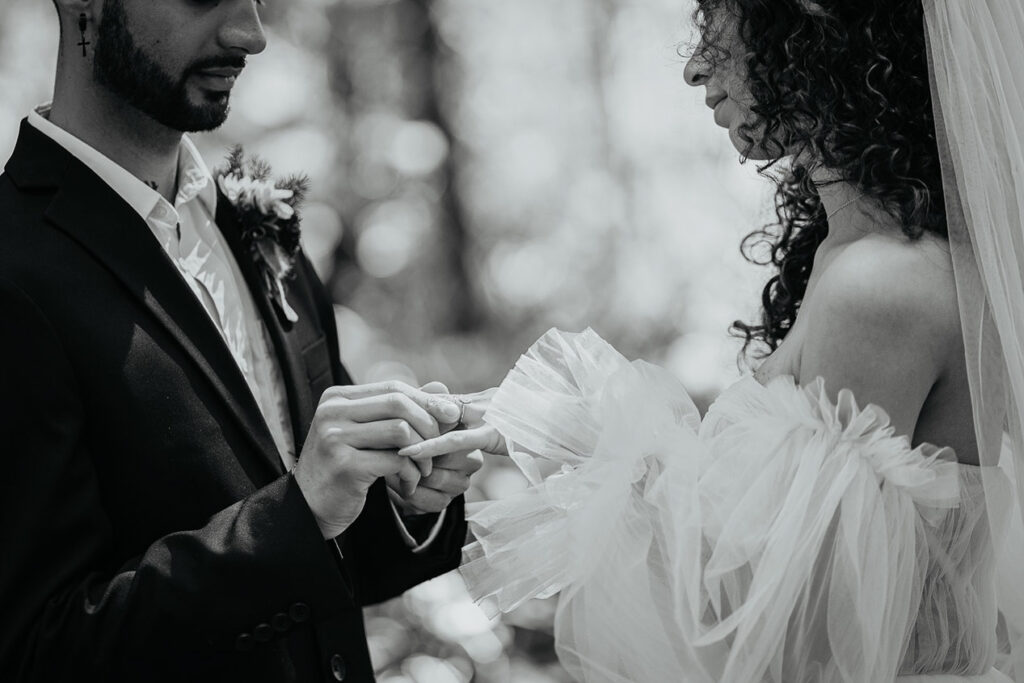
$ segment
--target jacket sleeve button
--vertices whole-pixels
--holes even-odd
[[[346,666],[344,660],[340,654],[334,654],[330,660],[331,673],[336,681],[343,681],[346,674]]]
[[[270,622],[271,626],[276,632],[281,633],[285,632],[291,627],[292,622],[288,615],[282,611],[273,616]]]
[[[236,637],[235,646],[238,651],[251,651],[255,645],[255,641],[252,635],[248,633],[242,633]]]
[[[256,641],[263,643],[268,642],[273,638],[274,632],[270,624],[265,623],[261,623],[253,629],[253,634]]]
[[[301,623],[307,621],[310,616],[310,609],[307,604],[300,602],[295,602],[289,609],[289,615],[292,621],[296,623]]]

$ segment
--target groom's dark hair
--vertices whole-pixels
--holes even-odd
[[[61,19],[60,6],[59,8],[58,0],[52,0],[53,5],[57,14],[58,21],[59,33],[60,37],[64,36],[63,35],[63,22]],[[61,49],[59,44],[58,49]]]

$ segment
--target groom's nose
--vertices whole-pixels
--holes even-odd
[[[251,0],[236,0],[230,3],[229,11],[224,23],[221,27],[219,37],[222,47],[234,51],[240,51],[246,54],[258,54],[266,48],[266,36],[258,13],[256,8],[257,4]]]

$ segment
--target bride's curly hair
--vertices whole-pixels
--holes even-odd
[[[695,20],[701,32],[700,56],[714,65],[728,59],[740,67],[753,99],[752,118],[739,129],[739,136],[747,146],[745,158],[758,146],[772,158],[788,156],[786,163],[769,162],[759,170],[776,182],[775,221],[745,238],[742,251],[751,262],[774,265],[778,271],[762,292],[763,314],[759,324],[735,323],[732,330],[745,339],[744,353],[758,341],[761,357],[775,350],[791,329],[805,294],[815,254],[829,227],[812,173],[824,167],[832,177],[853,183],[864,196],[874,199],[914,240],[926,232],[947,236],[941,173],[930,91],[922,4],[920,0],[698,0]],[[736,54],[735,37],[726,45],[716,19],[722,11],[735,30],[742,54]],[[755,253],[768,246],[768,258]]]

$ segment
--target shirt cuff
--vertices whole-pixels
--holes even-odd
[[[392,510],[400,534],[407,545],[413,553],[420,553],[426,550],[436,539],[439,535],[445,520],[447,510],[442,510],[439,514],[437,519],[426,539],[421,543],[416,540],[409,531],[401,514],[393,501],[388,500]]]

